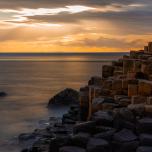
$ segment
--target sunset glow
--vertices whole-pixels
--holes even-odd
[[[54,1],[50,1],[46,0],[42,1],[29,0],[25,1],[20,0],[11,0],[11,2],[0,0],[0,52],[99,52],[110,51],[108,52],[117,51],[128,51],[131,49],[138,49],[142,47],[149,39],[152,39],[151,27],[152,25],[152,2],[148,0],[132,1],[127,0],[123,1],[117,0],[119,1],[109,0],[111,1],[91,0],[87,0],[79,1],[73,0],[71,3],[67,0],[59,1],[61,0]]]

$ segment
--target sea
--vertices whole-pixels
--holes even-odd
[[[72,88],[77,90],[81,87],[86,85],[88,81],[91,76],[102,76],[102,66],[120,58],[129,53],[0,53],[0,91],[3,91],[7,93],[7,97],[0,97],[0,152],[19,152],[20,150],[17,146],[13,146],[19,134],[24,133],[32,132],[36,128],[40,127],[44,121],[50,118],[48,117],[59,117],[66,112],[67,108],[60,107],[56,109],[52,109],[48,110],[47,106],[49,99],[57,93],[61,91],[66,88]]]

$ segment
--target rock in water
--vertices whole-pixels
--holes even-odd
[[[7,94],[4,92],[0,92],[0,97],[5,97]]]
[[[48,107],[60,105],[67,105],[78,104],[79,102],[79,95],[78,91],[77,91],[73,89],[68,88],[60,92],[59,93],[49,100],[49,102]]]

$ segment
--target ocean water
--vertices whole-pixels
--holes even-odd
[[[6,97],[0,98],[0,152],[15,152],[20,151],[15,149],[8,145],[10,143],[13,141],[14,137],[16,137],[21,133],[31,132],[34,129],[40,125],[40,120],[44,120],[52,116],[61,116],[66,110],[66,108],[53,109],[49,110],[46,107],[50,98],[58,92],[66,88],[73,88],[79,90],[80,87],[85,85],[91,76],[102,76],[102,65],[106,64],[110,64],[112,60],[116,60],[126,53],[99,53],[97,54],[0,54],[0,91],[4,91],[8,94]]]

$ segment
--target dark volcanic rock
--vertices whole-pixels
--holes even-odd
[[[152,146],[152,135],[150,134],[141,134],[140,137],[140,144],[144,146]]]
[[[75,90],[68,88],[64,90],[59,93],[52,98],[51,98],[49,102],[48,107],[60,105],[67,105],[78,104],[79,102],[78,103],[79,97],[79,93]]]
[[[88,85],[97,85],[97,86],[102,84],[102,78],[97,76],[94,76],[93,78],[92,76],[88,83]]]
[[[102,76],[103,78],[107,78],[113,75],[114,69],[114,67],[109,65],[104,65],[102,68]]]
[[[138,121],[137,129],[139,133],[146,133],[151,134],[152,132],[152,118],[143,118]]]
[[[152,147],[144,146],[142,146],[138,148],[136,152],[152,152]]]
[[[92,116],[91,120],[95,121],[99,126],[100,124],[106,126],[112,126],[113,122],[113,116],[111,112],[103,111],[99,111],[95,113],[92,115]]]
[[[135,76],[136,79],[144,79],[148,80],[148,75],[142,72],[137,72]]]
[[[72,136],[71,139],[71,143],[73,146],[77,146],[81,147],[86,148],[86,146],[90,137],[90,134],[89,133],[85,133],[81,132],[77,134]]]
[[[81,123],[75,125],[73,129],[74,134],[81,132],[94,133],[96,127],[96,123],[93,121],[90,121]]]
[[[59,149],[64,146],[68,145],[70,141],[70,137],[68,136],[62,136],[55,138],[51,140],[49,148],[49,152],[59,152]]]
[[[0,92],[0,97],[4,97],[8,95],[4,92]]]
[[[60,148],[59,152],[86,152],[86,150],[82,148],[78,147],[69,146],[65,146],[65,147]]]
[[[19,140],[19,142],[24,142],[30,140],[34,140],[36,137],[37,136],[33,133],[28,133],[30,134],[22,133],[24,134],[20,134],[18,138]]]
[[[137,136],[131,131],[126,129],[123,129],[123,130],[119,132],[114,134],[113,139],[113,148],[114,152],[134,152],[138,146],[139,144]]]
[[[105,140],[97,138],[91,138],[88,143],[87,146],[87,151],[90,152],[109,152],[110,151],[108,142]]]
[[[127,129],[135,130],[136,126],[135,125],[135,117],[132,111],[126,108],[120,108],[122,109],[118,109],[115,111],[114,122],[114,128],[119,129],[119,130],[122,129],[126,128]]]
[[[111,141],[113,136],[116,131],[115,129],[111,128],[108,129],[94,135],[95,138],[99,138],[104,139],[108,141]]]
[[[123,142],[127,142],[137,140],[137,136],[131,131],[127,129],[124,129],[119,132],[115,133],[113,139],[114,141]]]

